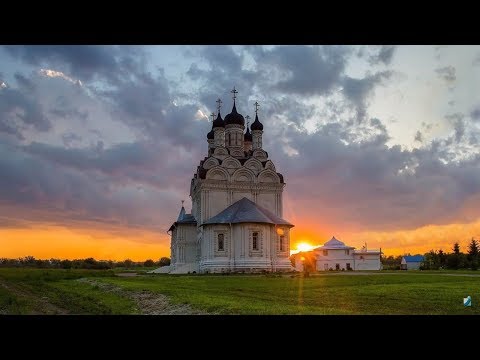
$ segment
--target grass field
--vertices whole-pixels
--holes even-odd
[[[472,274],[452,272],[453,276],[444,272],[374,273],[366,275],[354,274],[326,274],[307,278],[286,276],[250,275],[211,276],[203,275],[180,276],[166,275],[144,275],[133,277],[119,277],[109,271],[19,269],[0,269],[0,314],[125,314],[148,313],[183,313],[249,314],[480,314],[480,277]],[[463,307],[463,299],[468,295],[472,296],[472,307]]]

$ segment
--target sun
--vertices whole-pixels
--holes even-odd
[[[297,250],[302,252],[309,251],[313,249],[315,247],[307,243],[303,242],[297,244]]]
[[[292,255],[301,252],[305,252],[310,251],[322,245],[311,245],[310,243],[306,242],[301,242],[296,244],[296,249],[291,249],[290,254]]]

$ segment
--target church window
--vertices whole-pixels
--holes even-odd
[[[218,251],[224,251],[224,234],[218,234]]]
[[[350,250],[348,249],[345,250],[345,255],[349,255],[350,254]]]
[[[282,234],[279,238],[280,251],[284,251],[285,249],[284,250],[285,245],[284,244],[285,240],[285,236],[283,235]]]
[[[252,249],[254,250],[258,250],[258,232],[253,232],[252,235]]]
[[[351,270],[351,264],[350,263],[346,263],[346,266],[347,270]]]
[[[328,256],[328,250],[323,250],[323,256]]]
[[[340,270],[340,264],[337,263],[335,266],[335,268],[337,271]]]

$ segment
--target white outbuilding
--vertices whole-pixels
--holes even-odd
[[[366,245],[360,250],[355,250],[355,247],[349,246],[334,237],[333,238],[324,244],[324,245],[312,250],[309,254],[314,256],[315,260],[316,271],[343,270],[381,270],[382,267],[380,259],[382,253],[381,249],[377,250],[367,250]],[[295,261],[295,268],[299,271],[303,271],[303,264],[305,257],[305,253],[299,253],[294,255]]]

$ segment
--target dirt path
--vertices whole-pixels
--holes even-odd
[[[120,287],[107,283],[105,283],[86,278],[75,280],[86,283],[87,283],[93,286],[98,286],[101,290],[132,299],[136,303],[137,307],[141,314],[150,315],[205,315],[208,313],[192,309],[191,305],[177,305],[171,304],[166,296],[161,294],[148,291],[143,291],[137,292],[125,290]]]
[[[25,300],[32,307],[29,313],[33,315],[56,314],[69,314],[68,310],[67,310],[49,302],[49,298],[45,296],[41,297],[37,294],[22,286],[18,284],[13,284],[0,279],[0,285],[4,288],[10,293],[21,300]],[[7,309],[0,309],[0,314],[7,314]]]

